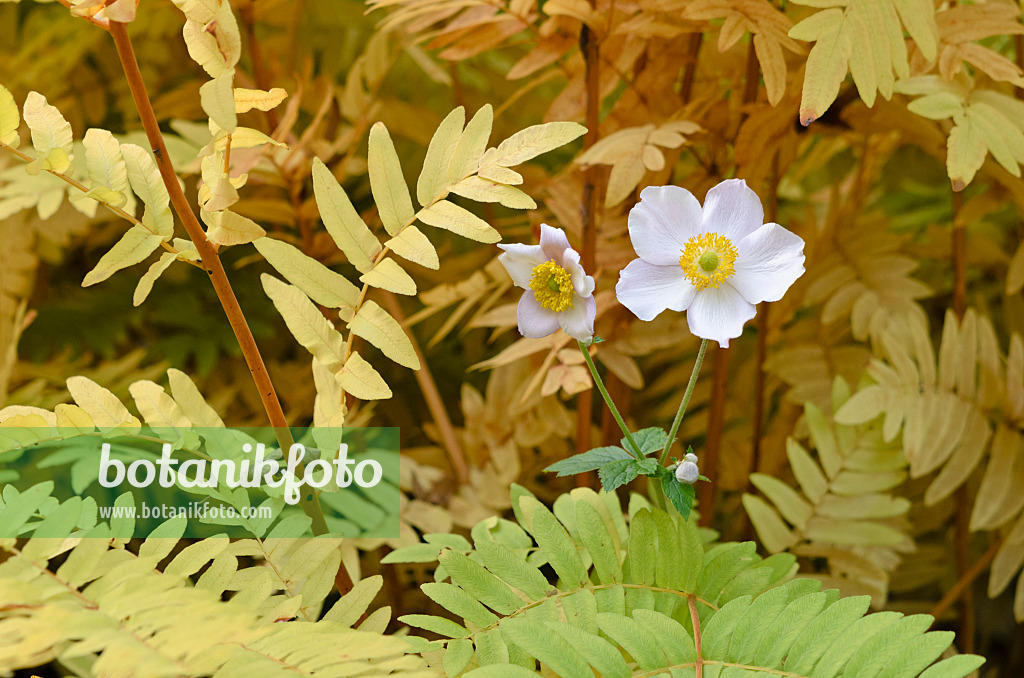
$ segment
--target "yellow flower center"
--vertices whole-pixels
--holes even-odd
[[[573,307],[574,288],[571,280],[571,276],[567,271],[552,260],[534,267],[530,282],[530,288],[534,293],[535,297],[543,308],[556,312],[561,312]]]
[[[717,289],[734,273],[734,263],[738,254],[735,247],[727,237],[711,232],[690,238],[680,256],[679,263],[687,278],[699,291],[709,287]]]

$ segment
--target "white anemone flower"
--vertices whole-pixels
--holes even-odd
[[[699,337],[716,341],[726,348],[730,339],[740,337],[744,323],[755,316],[757,303],[778,300],[804,271],[803,240],[776,223],[765,224],[761,200],[740,178],[720,182],[708,192],[703,208],[688,190],[677,186],[646,187],[641,193],[641,201],[629,212],[628,227],[632,243],[638,257],[621,272],[616,288],[618,300],[642,320],[649,321],[667,309],[686,313],[690,332]]]
[[[516,286],[526,290],[519,302],[517,314],[519,330],[524,337],[541,338],[554,333],[560,328],[573,338],[585,342],[593,339],[593,329],[596,312],[596,302],[592,295],[595,285],[593,278],[586,274],[580,263],[580,254],[571,248],[563,229],[541,224],[540,245],[507,244],[497,246],[505,251],[499,258]]]

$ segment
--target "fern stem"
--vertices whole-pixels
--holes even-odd
[[[382,292],[382,298],[391,314],[405,329],[422,368],[414,373],[434,422],[440,433],[443,445],[459,483],[464,485],[469,482],[467,462],[440,393],[430,371],[428,363],[417,340],[408,325],[407,320],[394,293],[386,290]]]
[[[693,633],[696,656],[695,665],[695,674],[696,678],[702,678],[703,674],[702,642],[701,631],[696,605],[696,597],[688,594],[687,598]]]
[[[929,614],[937,620],[946,610],[959,599],[963,591],[969,588],[976,578],[983,573],[997,554],[1003,543],[1002,539],[997,539],[990,546],[988,550],[963,573],[957,581],[931,610]]]
[[[92,198],[116,215],[139,227],[144,229],[155,235],[159,235],[152,227],[144,223],[128,212],[97,197]],[[46,172],[64,181],[84,194],[89,192],[89,188],[68,175],[56,171],[52,169],[45,169]],[[33,161],[31,157],[11,146],[0,142],[0,147],[6,150],[23,161],[29,163]],[[168,252],[177,255],[181,253],[174,246],[162,240],[159,245]],[[185,259],[185,263],[202,268],[200,263]]]
[[[172,205],[201,258],[203,268],[207,272],[238,342],[282,450],[288,450],[294,442],[288,423],[263,359],[216,250],[208,239],[180,186],[141,74],[126,24],[118,22],[109,22],[109,31],[112,37],[134,101]],[[303,508],[313,521],[313,534],[324,534],[329,531],[316,495],[312,494],[302,502]]]
[[[665,465],[669,451],[675,440],[686,410],[690,401],[705,355],[709,339],[703,339],[685,392],[672,424],[666,443],[659,460],[660,465]]]
[[[582,342],[577,341],[580,350],[587,364],[595,383],[605,402],[619,426],[628,442],[631,449],[628,451],[642,461],[644,457],[639,446],[638,446],[611,398],[599,374],[586,346]]]

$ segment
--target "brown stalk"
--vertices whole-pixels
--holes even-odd
[[[962,320],[966,311],[966,230],[964,225],[958,223],[963,201],[962,194],[954,191],[952,199],[953,224],[952,241],[952,258],[954,282],[953,287],[953,307],[958,319]],[[954,496],[955,509],[954,516],[954,550],[956,569],[959,579],[963,581],[970,570],[969,540],[970,536],[969,520],[970,504],[966,487],[960,486]],[[959,603],[958,612],[959,616],[958,633],[964,652],[972,652],[975,644],[975,626],[973,596],[973,590],[968,586],[962,586],[958,595]]]
[[[584,149],[590,148],[598,141],[599,134],[600,90],[600,52],[598,40],[587,25],[583,24],[580,30],[580,47],[585,62],[586,116],[587,133],[584,139]],[[596,241],[597,215],[599,208],[600,192],[597,186],[597,166],[585,169],[581,208],[582,240],[581,262],[585,271],[594,272]],[[592,389],[587,389],[577,395],[577,451],[581,453],[590,450],[593,394]],[[580,474],[576,476],[577,486],[586,486],[592,481],[591,474]]]
[[[693,633],[696,654],[695,667],[695,678],[702,678],[703,674],[702,642],[701,631],[696,605],[696,597],[692,595],[687,595],[687,598],[691,621]]]
[[[444,450],[460,484],[467,484],[469,480],[466,460],[454,428],[420,345],[414,334],[406,324],[406,318],[395,295],[391,291],[381,290],[381,297],[392,316],[405,328],[422,368],[414,373],[434,422],[440,432]]]
[[[987,568],[998,552],[1002,544],[1002,540],[995,540],[984,554],[967,569],[963,572],[957,581],[931,610],[929,614],[937,619],[953,604],[959,599],[964,591],[970,590],[970,586]],[[961,648],[965,653],[970,651]]]
[[[282,450],[288,450],[294,442],[286,418],[262,357],[215,248],[207,239],[205,233],[182,190],[173,167],[138,65],[126,25],[119,22],[109,22],[109,31],[113,39],[137,109],[173,208],[200,256],[203,269],[207,272],[238,342]],[[316,497],[302,501],[304,511],[312,518],[314,534],[325,534],[328,530]],[[339,571],[339,578],[347,579],[350,589],[351,581],[343,566]]]
[[[697,69],[698,59],[703,37],[703,32],[692,33],[688,37],[688,51],[685,64],[685,69],[681,83],[679,96],[684,105],[689,103]]]

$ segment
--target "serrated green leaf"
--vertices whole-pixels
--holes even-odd
[[[577,501],[575,505],[576,511],[576,523],[579,534],[593,562],[599,581],[603,584],[617,583],[622,581],[622,571],[617,548],[604,520],[595,508],[585,501]]]
[[[612,492],[621,486],[635,479],[640,472],[640,468],[635,458],[610,461],[602,465],[599,469],[599,475],[602,487],[607,492]]]
[[[693,485],[679,482],[672,473],[666,473],[661,476],[662,489],[666,497],[684,520],[688,518],[692,509],[692,505],[695,497],[695,491]]]
[[[468,592],[452,584],[435,582],[422,585],[421,589],[423,593],[447,610],[463,618],[468,622],[480,627],[486,627],[498,621],[498,617],[488,610]]]
[[[534,600],[543,599],[551,587],[539,570],[527,562],[506,545],[488,540],[476,541],[476,550],[487,569],[509,585],[521,591]]]
[[[635,459],[627,451],[619,447],[609,446],[590,450],[584,453],[573,456],[550,465],[544,470],[548,472],[555,472],[560,477],[596,470],[610,461]]]
[[[464,589],[482,603],[500,614],[507,615],[517,610],[523,603],[501,580],[478,563],[458,551],[446,550],[440,554],[439,560],[454,583]]]

